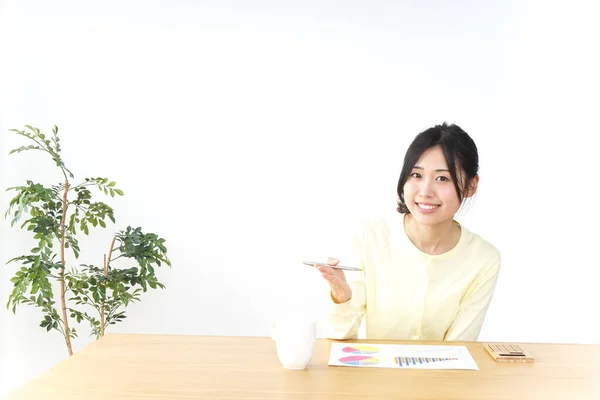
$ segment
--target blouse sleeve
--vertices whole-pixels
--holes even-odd
[[[352,292],[351,298],[347,301],[343,303],[334,303],[330,290],[326,308],[326,318],[325,337],[340,340],[357,338],[363,317],[366,312],[366,279],[365,268],[363,260],[364,232],[362,228],[352,241],[353,260],[350,260],[351,265],[359,268],[363,271],[344,271],[347,281],[351,288]],[[340,264],[345,264],[344,260],[340,260]]]
[[[489,306],[492,299],[499,273],[500,265],[500,255],[495,260],[489,263],[473,281],[465,293],[459,305],[459,309],[455,318],[445,335],[444,340],[449,341],[476,341],[479,335],[481,329]]]

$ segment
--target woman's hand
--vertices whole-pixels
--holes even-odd
[[[323,277],[327,280],[330,286],[333,300],[337,303],[346,303],[351,297],[352,291],[349,285],[346,281],[345,275],[343,270],[331,268],[330,266],[339,264],[339,259],[329,257],[327,263],[328,264],[317,264],[316,267],[321,273]]]

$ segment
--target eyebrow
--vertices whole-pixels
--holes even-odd
[[[451,172],[447,169],[437,169],[434,171],[439,172]],[[414,166],[413,169],[425,170],[423,169],[425,168],[418,166]]]

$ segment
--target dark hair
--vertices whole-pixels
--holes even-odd
[[[403,214],[410,213],[405,203],[404,194],[404,186],[413,168],[423,153],[428,149],[435,146],[440,146],[447,162],[449,171],[455,186],[460,201],[462,202],[463,198],[463,194],[467,187],[468,182],[478,174],[479,164],[477,147],[471,137],[463,130],[459,126],[452,124],[448,126],[445,122],[441,125],[437,125],[422,132],[417,135],[409,147],[406,153],[402,170],[398,183],[397,192],[399,197],[398,202],[397,211]],[[456,171],[458,166],[461,169],[465,178],[464,183],[465,187],[460,187]]]

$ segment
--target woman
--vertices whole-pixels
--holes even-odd
[[[367,339],[473,341],[477,340],[496,285],[500,264],[500,252],[489,243],[457,222],[454,218],[462,203],[476,193],[479,180],[477,147],[469,135],[458,126],[442,124],[418,134],[407,151],[398,184],[398,207],[393,216],[368,223],[354,242],[355,262],[362,272],[348,272],[348,280],[343,271],[320,263],[317,267],[330,286],[330,300],[326,336],[334,339],[357,338],[364,316]],[[329,258],[328,265],[336,265],[340,260]]]

